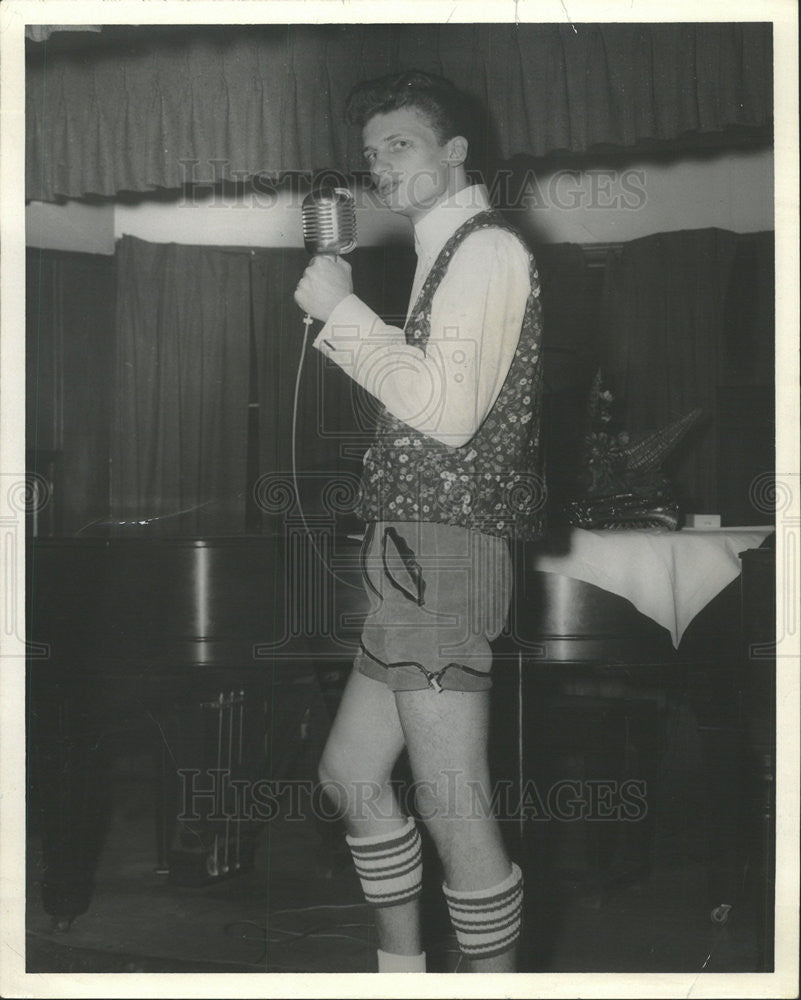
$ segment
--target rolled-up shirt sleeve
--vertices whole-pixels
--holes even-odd
[[[500,228],[475,231],[458,247],[431,301],[430,335],[424,350],[407,343],[402,329],[387,324],[354,294],[338,303],[313,345],[385,406],[395,416],[422,433],[454,448],[466,444],[480,427],[499,394],[515,352],[530,289],[528,256],[516,236]]]

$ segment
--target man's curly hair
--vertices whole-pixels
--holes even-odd
[[[475,120],[471,100],[446,79],[419,70],[411,70],[365,81],[355,86],[348,95],[345,112],[347,123],[362,128],[375,114],[382,114],[406,107],[415,108],[424,115],[441,144],[459,134],[470,140],[471,123]]]

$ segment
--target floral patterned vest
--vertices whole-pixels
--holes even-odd
[[[360,494],[355,511],[364,521],[429,521],[464,526],[489,534],[532,540],[542,536],[545,493],[540,463],[541,353],[542,328],[539,277],[533,257],[527,250],[531,286],[517,347],[507,376],[495,403],[471,441],[455,449],[417,431],[384,409],[378,419],[373,443],[365,455]],[[517,234],[497,212],[486,209],[464,223],[443,247],[425,281],[405,326],[405,341],[425,352],[430,333],[431,302],[451,259],[464,239],[477,230],[496,226]]]

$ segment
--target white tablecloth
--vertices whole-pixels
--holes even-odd
[[[659,529],[637,530],[595,530],[573,529],[570,536],[570,551],[564,555],[538,555],[532,568],[540,571],[556,573],[584,581],[627,599],[642,613],[668,629],[677,648],[685,630],[696,615],[742,571],[738,553],[759,546],[773,527],[755,527],[708,529],[684,529],[674,532]]]

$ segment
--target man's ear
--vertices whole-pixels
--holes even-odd
[[[468,147],[468,143],[465,137],[461,136],[454,136],[448,142],[447,162],[450,166],[454,167],[462,165],[465,161],[467,157]]]

